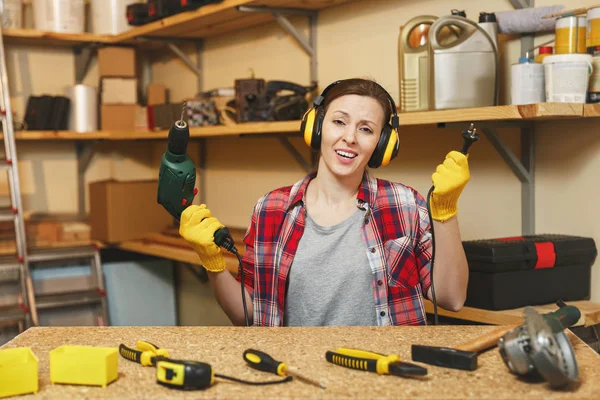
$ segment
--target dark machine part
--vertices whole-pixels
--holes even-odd
[[[308,108],[307,94],[316,89],[317,85],[305,86],[286,81],[270,81],[265,85],[265,80],[253,79],[247,80],[236,80],[236,96],[237,122],[243,122],[266,121],[279,121],[300,120]],[[293,92],[290,94],[279,94],[283,91]]]
[[[136,3],[128,5],[126,9],[128,24],[132,26],[138,26],[177,14],[182,12],[194,10],[209,4],[220,3],[224,0],[147,0],[147,3]]]
[[[148,3],[134,3],[128,5],[126,9],[126,16],[129,26],[140,26],[145,24],[149,22],[148,19]]]
[[[544,318],[531,307],[526,307],[524,311],[525,323],[509,331],[498,342],[500,353],[504,362],[512,373],[519,376],[538,376],[549,382],[553,388],[561,388],[578,381],[578,368],[576,359],[569,340],[564,331],[554,332]]]
[[[247,99],[253,99],[259,97],[264,90],[266,85],[265,79],[236,79],[235,82],[234,87],[236,95],[235,101],[236,117],[236,122],[239,123],[248,121],[248,104]]]

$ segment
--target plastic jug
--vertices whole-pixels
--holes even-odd
[[[429,99],[429,108],[433,110],[492,106],[497,105],[498,93],[498,54],[494,42],[488,33],[476,23],[466,18],[455,15],[439,17],[432,25],[428,34],[431,84]],[[455,31],[456,37],[448,36],[443,33],[448,29]]]
[[[399,104],[401,112],[407,112],[423,110],[427,110],[429,106],[428,97],[429,92],[428,37],[428,32],[432,24],[439,17],[428,15],[422,15],[409,20],[400,30],[400,34],[398,42],[400,96],[400,100]]]

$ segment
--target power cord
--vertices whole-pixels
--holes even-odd
[[[434,311],[434,325],[438,325],[438,315],[437,302],[435,294],[434,281],[434,276],[435,246],[434,221],[432,217],[430,200],[435,187],[432,185],[428,192],[426,202],[427,200],[427,209],[430,222],[431,232],[432,249],[430,273],[431,290],[432,294],[432,300]],[[462,132],[463,144],[461,151],[464,155],[468,155],[468,150],[473,143],[479,139],[479,137],[473,123],[471,123],[470,128]]]
[[[236,256],[238,260],[240,271],[241,269],[241,288],[242,300],[244,311],[245,323],[248,328],[249,322],[245,293],[245,270],[242,264],[242,259],[234,244],[233,238],[231,236],[228,229],[225,227],[216,231],[214,235],[215,241],[216,244],[224,248]]]

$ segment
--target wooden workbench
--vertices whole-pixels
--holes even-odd
[[[526,383],[510,373],[495,348],[479,356],[479,369],[469,372],[424,365],[430,373],[423,379],[382,376],[372,373],[352,370],[330,364],[325,359],[325,352],[340,347],[352,347],[389,354],[395,353],[409,362],[411,344],[450,346],[469,340],[497,328],[489,326],[429,326],[424,327],[387,327],[267,328],[219,327],[101,327],[31,328],[1,348],[30,347],[39,359],[39,391],[37,395],[19,398],[144,398],[256,398],[392,398],[415,397],[453,398],[457,397],[498,398],[596,398],[600,392],[600,356],[569,332],[578,363],[581,381],[568,391],[552,391],[546,383]],[[119,378],[105,388],[51,384],[49,380],[49,352],[56,347],[67,344],[117,347],[121,342],[133,346],[138,339],[144,339],[169,350],[171,358],[199,360],[210,363],[216,372],[248,380],[271,380],[279,377],[251,369],[241,358],[245,348],[255,348],[268,352],[275,358],[286,362],[300,372],[323,381],[328,388],[320,389],[296,380],[285,384],[268,386],[249,386],[221,380],[206,391],[187,393],[165,388],[155,383],[155,368],[142,366],[119,357]]]

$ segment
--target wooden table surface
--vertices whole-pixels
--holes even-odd
[[[474,371],[461,371],[420,364],[428,368],[428,376],[422,379],[380,375],[374,373],[351,370],[328,363],[325,359],[325,352],[340,347],[351,347],[388,354],[397,354],[406,361],[410,361],[411,344],[454,346],[498,328],[491,326],[429,326],[425,327],[338,327],[300,328],[189,327],[33,327],[6,344],[1,348],[30,347],[39,359],[39,393],[18,398],[183,398],[313,398],[400,398],[413,397],[444,398],[469,397],[503,399],[514,398],[597,398],[600,391],[600,356],[574,335],[568,332],[578,362],[580,381],[569,390],[553,391],[546,382],[528,383],[511,374],[503,362],[496,348],[479,355],[479,368]],[[155,382],[156,369],[131,362],[119,356],[119,378],[105,388],[100,387],[51,384],[49,380],[49,351],[61,345],[85,345],[118,347],[121,342],[133,346],[141,338],[169,350],[171,358],[196,360],[210,363],[216,372],[248,380],[268,380],[281,378],[249,368],[241,357],[246,348],[261,349],[308,376],[320,379],[327,385],[326,389],[320,389],[297,380],[279,385],[263,386],[250,386],[221,380],[204,391],[184,392],[166,388]]]

